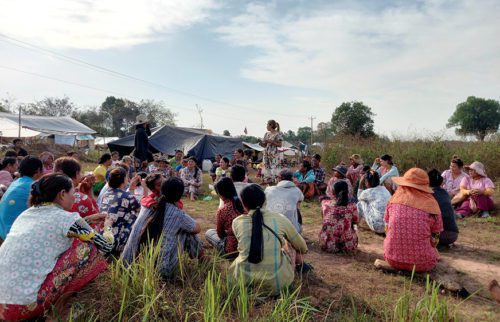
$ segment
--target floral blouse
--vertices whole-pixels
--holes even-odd
[[[356,250],[358,243],[358,238],[354,226],[359,220],[356,204],[350,203],[346,206],[340,206],[336,205],[336,200],[323,200],[321,204],[323,219],[323,225],[319,237],[320,245],[322,250],[332,253],[343,251],[344,252],[350,252]]]
[[[121,252],[123,249],[127,241],[134,223],[139,213],[141,207],[134,195],[118,188],[114,189],[110,188],[103,197],[100,211],[108,213],[108,217],[112,219],[113,222],[112,227],[112,232],[114,236],[114,243],[113,252]]]
[[[79,213],[79,214],[82,218],[95,214],[99,212],[97,205],[98,204],[87,195],[81,192],[77,191],[74,193],[75,199],[75,201],[70,211]]]

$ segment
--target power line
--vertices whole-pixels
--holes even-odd
[[[56,58],[99,72],[103,72],[109,75],[124,79],[128,79],[143,83],[150,86],[159,87],[178,94],[195,98],[214,103],[233,107],[246,110],[251,110],[255,112],[267,113],[268,111],[234,104],[201,96],[196,94],[191,93],[168,87],[162,84],[150,81],[104,67],[91,63],[85,61],[81,59],[75,58],[44,48],[32,44],[0,33],[0,37],[4,38],[3,41],[7,43],[21,48],[39,52],[47,53]],[[305,115],[299,115],[280,113],[275,112],[272,114],[287,117],[292,117],[303,118]],[[23,46],[12,42],[16,42],[25,45]]]

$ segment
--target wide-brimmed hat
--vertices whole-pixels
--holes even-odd
[[[156,161],[159,162],[167,162],[165,163],[169,164],[169,161],[166,156],[159,156]]]
[[[147,115],[141,114],[140,114],[136,117],[136,121],[135,125],[138,125],[143,124],[149,122],[146,116]]]
[[[343,165],[337,165],[337,166],[333,168],[333,172],[334,171],[338,172],[344,176],[348,175],[347,174],[348,168]]]
[[[429,178],[427,173],[423,169],[417,168],[411,168],[405,173],[403,177],[393,177],[392,180],[395,183],[400,186],[405,186],[414,188],[427,193],[433,193],[433,191],[429,185]]]
[[[353,154],[352,156],[351,154],[350,160],[354,160],[357,164],[363,164],[363,161],[360,155],[358,154]]]
[[[484,166],[481,162],[475,161],[473,163],[464,167],[464,168],[468,170],[471,169],[475,170],[478,175],[485,177],[487,176],[485,171]]]

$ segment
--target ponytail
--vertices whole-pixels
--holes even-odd
[[[234,210],[240,214],[243,214],[244,212],[243,204],[238,196],[236,189],[233,182],[230,178],[225,177],[218,181],[214,186],[215,190],[220,196],[225,198],[231,201]]]
[[[338,180],[340,181],[335,182],[333,186],[335,195],[336,197],[336,205],[339,206],[347,206],[349,201],[348,192],[348,186],[347,182],[343,180]]]
[[[38,206],[43,203],[54,202],[58,194],[63,190],[69,192],[73,186],[72,180],[65,174],[57,173],[49,174],[44,176],[37,181],[32,184],[31,189],[30,198],[29,202],[31,206]]]
[[[263,229],[264,221],[261,209],[265,201],[265,194],[260,186],[252,184],[242,190],[241,195],[242,201],[246,208],[253,210],[252,219],[252,231],[249,255],[248,260],[250,263],[257,264],[261,262],[263,258],[264,247],[263,238]]]
[[[280,126],[278,122],[276,122],[276,131],[279,132],[280,132]]]

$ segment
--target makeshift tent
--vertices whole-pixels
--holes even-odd
[[[95,145],[107,145],[107,143],[118,140],[120,138],[118,137],[96,137],[95,140]]]
[[[249,148],[258,152],[260,152],[264,151],[264,147],[260,146],[259,144],[255,144],[247,142],[242,142],[242,143],[245,147]]]
[[[154,129],[149,139],[150,149],[153,153],[161,152],[168,155],[174,155],[176,150],[182,150],[186,154],[195,157],[200,163],[205,159],[213,159],[217,153],[224,155],[232,155],[233,151],[242,147],[242,140],[238,138],[207,134],[207,131],[187,128],[177,127],[165,125]],[[130,135],[108,143],[109,151],[117,151],[122,155],[130,154],[134,148],[134,142],[135,134]]]
[[[38,116],[33,116],[21,115],[21,127],[23,128],[42,133],[64,136],[74,136],[95,134],[96,132],[90,128],[68,116],[62,117]],[[19,120],[19,116],[17,114],[5,113],[0,113],[0,121],[9,121],[12,123],[18,124]],[[11,137],[18,137],[17,133]]]
[[[12,121],[8,119],[2,118],[0,118],[0,136],[5,137],[11,138],[14,137],[18,137],[19,133],[19,128],[18,123]],[[40,132],[24,128],[21,127],[21,137],[34,137],[40,134]]]

